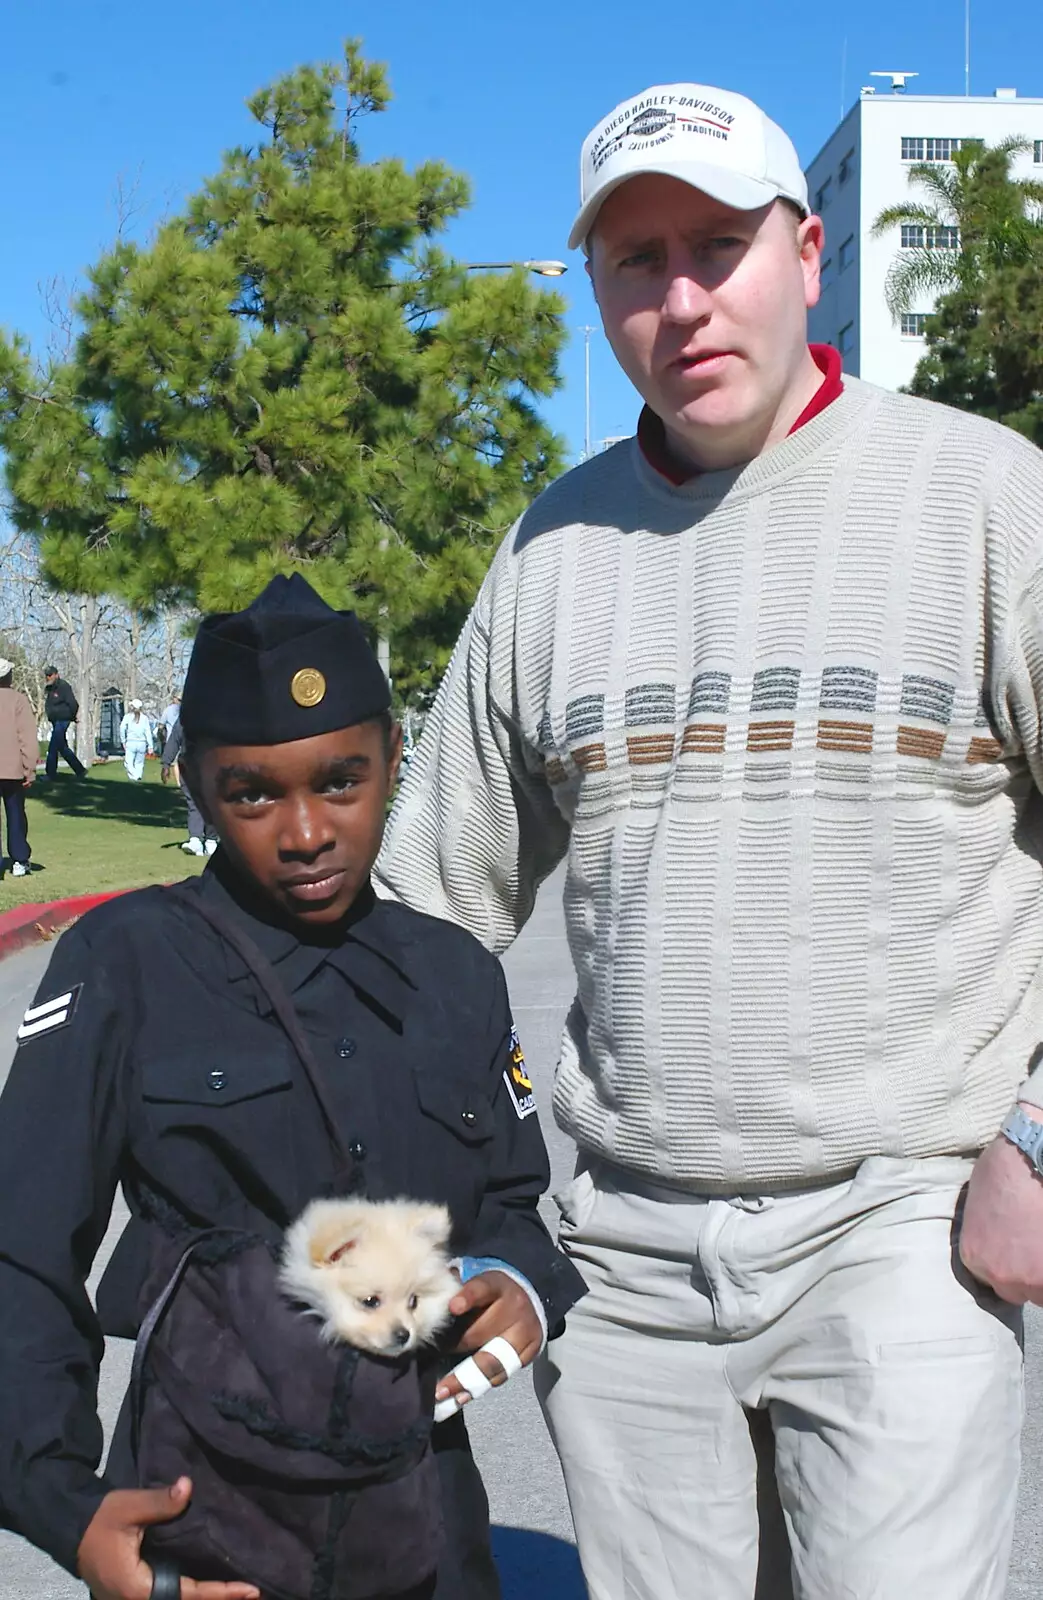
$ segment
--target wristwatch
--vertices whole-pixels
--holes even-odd
[[[1034,1120],[1016,1105],[1008,1114],[1001,1127],[1001,1133],[1024,1154],[1028,1157],[1037,1175],[1043,1178],[1043,1121]]]

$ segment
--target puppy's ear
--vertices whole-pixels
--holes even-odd
[[[349,1238],[341,1243],[324,1257],[324,1265],[335,1265],[356,1246],[357,1240],[353,1238]]]
[[[432,1246],[442,1246],[447,1243],[451,1229],[451,1223],[448,1211],[445,1207],[426,1207],[416,1220],[416,1234]]]

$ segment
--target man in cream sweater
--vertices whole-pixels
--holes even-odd
[[[1012,1534],[1021,1420],[1020,1301],[1043,1302],[1043,1070],[1034,1072],[1043,1016],[1043,455],[1005,428],[842,377],[836,352],[806,345],[806,308],[816,303],[822,236],[791,141],[747,99],[703,85],[655,87],[616,108],[585,141],[574,245],[582,243],[610,345],[645,402],[635,436],[569,473],[540,497],[503,542],[463,633],[393,818],[379,873],[385,891],[464,926],[501,951],[523,927],[541,880],[567,855],[565,906],[578,990],[565,1030],[553,1111],[580,1148],[577,1177],[562,1196],[562,1241],[590,1286],[543,1362],[540,1391],[564,1468],[591,1600],[1001,1600]]]

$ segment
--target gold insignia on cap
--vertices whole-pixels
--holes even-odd
[[[320,703],[325,696],[327,687],[325,677],[317,668],[302,668],[295,673],[290,683],[290,692],[293,699],[300,706],[310,708]]]

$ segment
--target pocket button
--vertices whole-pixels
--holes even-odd
[[[212,1090],[217,1091],[223,1090],[226,1085],[226,1073],[221,1069],[215,1068],[210,1070],[208,1077],[209,1086]]]

